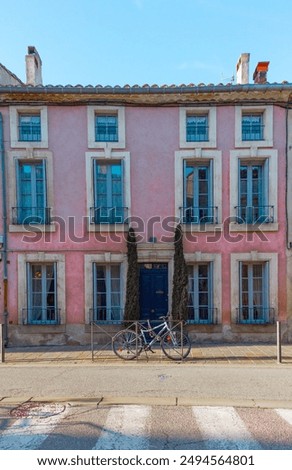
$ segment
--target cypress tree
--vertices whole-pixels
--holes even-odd
[[[174,255],[174,269],[173,280],[172,303],[172,320],[187,320],[188,316],[187,306],[188,304],[188,273],[183,251],[183,234],[182,229],[180,223],[176,228],[175,232],[174,243],[175,252]]]
[[[128,268],[127,272],[126,293],[126,297],[124,317],[124,321],[134,321],[139,320],[140,315],[139,314],[140,307],[139,306],[139,271],[137,249],[137,244],[136,237],[134,229],[130,226],[127,238],[127,252]]]

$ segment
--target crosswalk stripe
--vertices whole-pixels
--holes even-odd
[[[276,413],[289,424],[292,425],[292,410],[290,409],[275,409]]]
[[[55,427],[68,413],[68,409],[65,409],[62,413],[46,417],[40,416],[36,416],[25,418],[20,418],[13,422],[10,427],[0,434],[0,450],[25,450],[32,449],[30,450],[38,449]]]
[[[127,450],[144,449],[148,449],[147,423],[147,419],[150,415],[151,407],[145,406],[128,405],[126,406],[114,406],[110,410],[102,432],[93,449],[96,450],[118,450],[123,449]]]
[[[199,426],[199,429],[204,439],[204,446],[208,449],[260,449],[261,447],[259,443],[255,440],[247,429],[243,421],[239,416],[233,407],[219,407],[203,406],[201,407],[192,407],[193,414]]]

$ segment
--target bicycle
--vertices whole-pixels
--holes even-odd
[[[144,349],[145,352],[149,351],[153,352],[152,347],[155,343],[159,342],[163,352],[169,359],[176,360],[180,360],[184,359],[189,355],[191,348],[191,342],[187,334],[183,333],[182,329],[177,329],[178,323],[172,328],[169,325],[169,316],[163,316],[158,319],[163,320],[159,325],[152,327],[149,318],[147,321],[147,327],[141,323],[137,323],[137,327],[136,331],[129,329],[119,331],[112,339],[112,347],[115,354],[120,358],[127,360],[131,360],[137,358]],[[147,339],[147,335],[150,336],[150,340]]]

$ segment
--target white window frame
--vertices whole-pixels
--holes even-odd
[[[46,106],[10,106],[9,110],[10,112],[10,130],[11,148],[27,149],[29,148],[33,149],[34,148],[48,148],[48,110]],[[23,114],[29,115],[40,114],[41,132],[41,141],[19,141],[19,115]]]
[[[278,303],[278,253],[263,253],[255,251],[250,252],[240,253],[231,253],[230,257],[231,269],[231,280],[230,284],[231,294],[231,319],[232,323],[237,323],[237,309],[240,305],[240,262],[245,263],[268,263],[269,266],[268,271],[268,306],[275,309],[275,315],[277,315]]]
[[[27,149],[29,150],[20,150],[18,151],[14,150],[9,152],[8,157],[7,171],[9,184],[8,187],[8,203],[10,208],[17,207],[17,180],[16,169],[20,161],[21,162],[33,162],[42,160],[45,161],[46,167],[46,201],[47,207],[51,209],[50,217],[53,217],[54,199],[53,172],[53,156],[52,152],[40,150]],[[13,225],[10,220],[9,228],[9,232],[34,232],[34,225],[30,224],[29,226],[22,225]],[[36,230],[44,232],[54,232],[56,229],[55,223],[48,224],[50,225],[35,224]]]
[[[85,158],[86,162],[86,177],[87,199],[87,207],[88,231],[93,232],[107,230],[125,231],[125,224],[92,224],[90,218],[91,217],[90,208],[94,206],[94,182],[93,161],[95,160],[99,163],[111,163],[119,160],[123,165],[123,206],[128,208],[128,217],[131,217],[131,192],[130,169],[130,153],[122,151],[112,151],[110,154],[102,152],[86,152]]]
[[[212,182],[213,186],[211,189],[213,196],[212,206],[218,207],[218,224],[204,224],[204,231],[214,231],[214,228],[220,228],[220,222],[222,215],[221,211],[222,207],[222,152],[215,150],[207,150],[198,149],[194,150],[184,150],[175,152],[175,217],[180,221],[180,207],[184,207],[184,162],[194,162],[200,164],[208,163],[209,165],[212,161],[213,176],[213,180]],[[202,231],[201,224],[185,224],[186,229],[193,232],[198,231]]]
[[[125,132],[125,108],[118,106],[87,106],[87,118],[88,140],[88,148],[104,149],[124,149],[126,145]],[[95,140],[95,119],[96,115],[116,115],[118,119],[118,141],[113,142],[109,141],[99,142]]]
[[[93,283],[94,285],[93,265],[94,263],[102,265],[107,265],[120,264],[120,273],[121,283],[120,287],[121,295],[121,307],[124,308],[126,291],[127,262],[127,258],[126,254],[106,252],[103,253],[95,254],[86,254],[84,257],[84,266],[85,288],[85,324],[89,324],[91,320],[90,316],[90,312],[94,305],[93,301],[94,299],[94,290]]]
[[[230,151],[230,216],[232,220],[230,224],[230,231],[256,231],[258,229],[262,231],[278,231],[278,151],[273,149],[268,150],[255,148],[251,150],[250,149],[234,150]],[[240,161],[245,162],[244,161],[256,164],[265,164],[263,163],[268,160],[268,173],[267,178],[268,190],[267,199],[269,205],[274,206],[274,223],[251,224],[237,223],[236,220],[236,211],[235,207],[238,206],[239,184],[239,175]]]
[[[27,268],[27,264],[43,264],[54,263],[56,264],[57,278],[57,285],[58,307],[60,314],[60,320],[59,324],[66,324],[66,297],[65,274],[65,255],[61,254],[38,252],[36,253],[28,253],[18,254],[18,320],[18,324],[22,324],[22,310],[29,308],[27,295],[28,289]],[[33,324],[34,326],[38,326],[41,328],[45,326],[55,326],[57,325],[43,324],[44,325]]]
[[[216,148],[217,144],[216,139],[216,130],[217,124],[216,111],[216,107],[181,107],[179,111],[180,142],[180,148],[190,148],[188,149],[197,148]],[[208,124],[209,128],[208,133],[208,141],[194,141],[188,142],[186,139],[186,124],[188,115],[208,115]]]
[[[267,106],[235,106],[235,147],[245,148],[249,147],[273,147],[273,106],[269,105]],[[245,114],[262,114],[263,118],[263,140],[242,140],[242,116]]]

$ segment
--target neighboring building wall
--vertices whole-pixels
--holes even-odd
[[[13,86],[19,85],[23,85],[23,83],[13,74],[1,64],[0,65],[0,85],[8,86],[9,85],[15,85]]]
[[[287,126],[287,133],[288,131],[287,140],[287,193],[286,197],[287,211],[287,248],[286,252],[287,256],[287,280],[286,284],[287,290],[287,317],[288,337],[289,341],[292,341],[292,183],[291,185],[292,177],[292,110],[288,109],[286,112]]]

